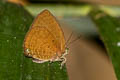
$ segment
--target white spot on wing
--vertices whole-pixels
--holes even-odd
[[[26,49],[26,53],[30,53],[30,50],[28,49]]]

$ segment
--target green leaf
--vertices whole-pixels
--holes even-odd
[[[111,60],[112,60],[112,63],[114,67],[116,75],[118,79],[119,80],[120,80],[120,20],[118,19],[107,15],[101,11],[97,10],[95,10],[91,12],[90,15],[93,20],[96,24],[98,29],[101,36],[101,38],[103,41],[107,50]]]
[[[52,63],[47,62],[42,64],[34,63],[31,59],[24,56],[23,53],[23,45],[24,37],[30,26],[33,20],[33,18],[21,5],[17,5],[12,3],[9,3],[4,1],[0,1],[0,80],[68,80],[68,78],[66,69],[65,65],[61,70],[60,67],[60,62],[56,62]]]

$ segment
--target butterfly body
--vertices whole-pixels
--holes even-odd
[[[33,62],[42,63],[49,61],[62,61],[64,59],[65,61],[64,55],[65,53],[66,55],[67,51],[65,47],[65,40],[63,32],[61,28],[60,27],[60,26],[57,21],[54,17],[48,10],[45,10],[39,14],[35,19],[33,23],[25,37],[24,42],[24,53],[25,55],[33,58]]]

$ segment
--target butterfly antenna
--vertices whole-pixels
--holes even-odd
[[[73,33],[73,30],[66,42],[65,45],[68,45],[68,43],[72,37]]]
[[[80,36],[68,43],[66,46],[68,46],[74,42],[80,39],[81,35]]]

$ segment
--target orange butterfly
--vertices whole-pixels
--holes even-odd
[[[27,34],[26,35],[26,36],[24,40],[24,54],[29,57],[32,57],[33,58],[33,62],[39,63],[43,63],[49,61],[53,61],[51,62],[58,61],[62,61],[61,65],[63,65],[66,61],[65,55],[68,54],[68,50],[65,46],[65,39],[64,34],[60,26],[53,15],[47,10],[45,10],[41,12],[35,19]]]

